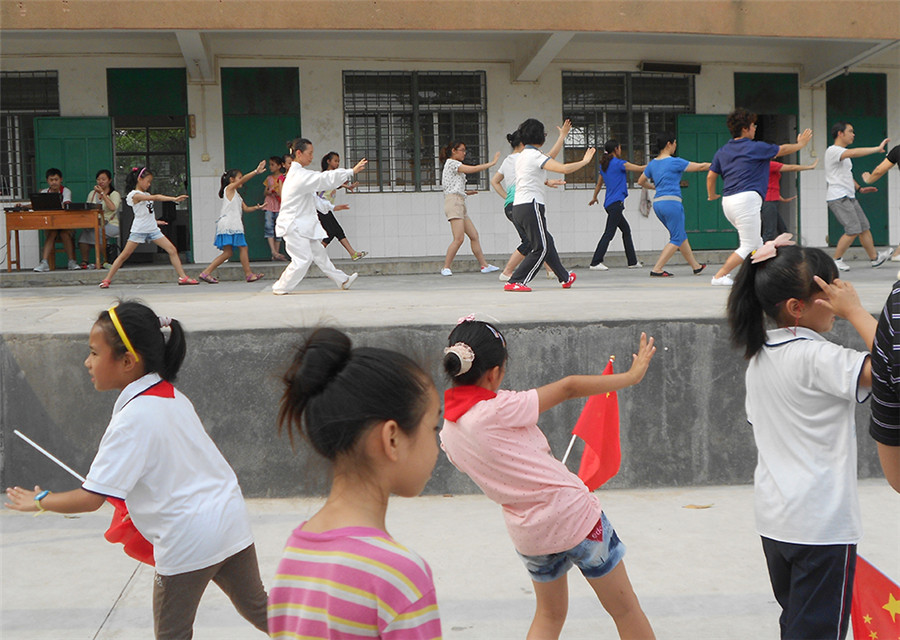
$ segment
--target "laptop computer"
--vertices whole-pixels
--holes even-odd
[[[35,211],[63,210],[62,193],[55,193],[43,192],[41,193],[31,193],[30,197],[32,209]]]

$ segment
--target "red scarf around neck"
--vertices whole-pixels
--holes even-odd
[[[496,397],[496,393],[482,387],[475,385],[465,385],[446,389],[444,396],[444,418],[450,421],[455,422],[472,408],[476,403]]]

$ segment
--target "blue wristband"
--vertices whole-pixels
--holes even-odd
[[[49,490],[43,490],[43,491],[36,495],[34,499],[34,500],[38,502],[44,498],[51,493]]]

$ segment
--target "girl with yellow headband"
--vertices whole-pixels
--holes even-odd
[[[113,414],[82,488],[55,494],[37,487],[32,491],[17,487],[7,489],[7,507],[18,511],[70,513],[97,511],[109,497],[124,499],[135,528],[153,545],[156,574],[153,590],[154,623],[156,638],[189,638],[201,596],[210,581],[216,582],[246,619],[264,633],[267,629],[266,609],[267,597],[261,578],[245,503],[235,474],[205,430],[190,401],[172,385],[186,353],[185,334],[178,320],[158,317],[148,306],[135,302],[121,302],[100,314],[89,335],[89,353],[84,363],[97,391],[120,390]]]

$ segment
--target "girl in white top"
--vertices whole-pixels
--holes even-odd
[[[750,361],[746,375],[746,410],[758,450],[758,461],[754,476],[756,525],[762,541],[775,597],[783,609],[781,625],[782,638],[843,638],[848,624],[857,543],[862,533],[857,487],[857,447],[854,407],[867,398],[872,377],[869,353],[832,344],[821,335],[832,329],[835,316],[846,318],[871,350],[877,322],[862,306],[852,285],[839,279],[835,262],[819,249],[792,246],[789,233],[781,235],[746,258],[729,295],[727,310],[733,341]],[[765,316],[771,318],[779,328],[766,331]]]
[[[220,281],[212,275],[218,267],[232,257],[234,247],[238,247],[240,260],[247,282],[253,282],[262,278],[264,273],[253,273],[250,268],[247,247],[242,220],[242,213],[264,209],[262,205],[247,206],[243,201],[238,191],[246,182],[264,171],[267,162],[263,159],[252,172],[243,175],[239,169],[230,169],[222,174],[219,196],[222,201],[221,213],[216,222],[215,246],[222,251],[199,276],[199,279],[210,284],[216,284]]]
[[[112,181],[112,175],[109,170],[101,169],[95,176],[96,184],[86,197],[86,202],[93,204],[102,204],[107,244],[112,239],[118,240],[119,232],[119,211],[121,204],[121,196],[114,188]],[[79,236],[79,245],[82,261],[81,268],[94,269],[94,264],[88,262],[89,254],[91,246],[98,246],[93,229],[84,229]]]
[[[453,238],[447,250],[444,265],[440,272],[442,276],[453,276],[451,266],[456,255],[463,243],[465,235],[469,237],[471,250],[481,268],[482,274],[498,271],[499,267],[489,264],[484,258],[477,229],[467,214],[466,197],[477,194],[477,190],[466,190],[466,175],[486,170],[497,164],[500,155],[498,151],[491,162],[478,165],[470,165],[462,164],[467,152],[465,143],[458,141],[453,141],[445,147],[441,148],[439,159],[443,166],[441,182],[444,194],[444,211],[451,228]]]
[[[210,581],[216,582],[230,598],[240,613],[261,631],[266,631],[266,594],[260,578],[249,520],[236,476],[203,427],[190,401],[172,386],[186,353],[184,330],[176,320],[158,317],[151,309],[137,302],[123,302],[101,313],[90,331],[89,353],[84,363],[97,391],[120,390],[112,416],[84,484],[80,489],[59,493],[15,487],[7,489],[7,507],[21,511],[51,511],[68,514],[97,511],[109,497],[124,500],[135,528],[153,547],[156,574],[152,605],[157,638],[189,638],[200,597]]]
[[[126,179],[126,204],[133,208],[134,216],[129,237],[124,248],[112,265],[105,279],[99,284],[100,288],[109,288],[115,274],[140,244],[151,242],[162,248],[168,253],[170,261],[179,276],[178,285],[197,285],[198,281],[187,276],[182,266],[176,247],[159,231],[159,225],[164,223],[155,218],[152,202],[157,201],[182,202],[187,199],[188,195],[170,196],[147,193],[153,181],[153,173],[146,167],[136,167],[131,170]]]

